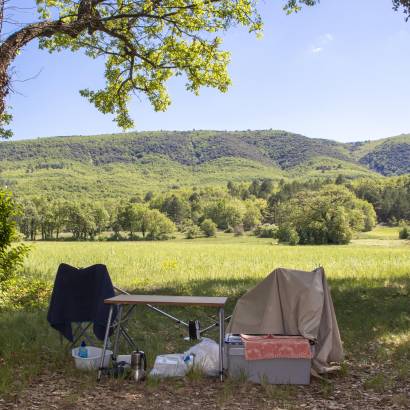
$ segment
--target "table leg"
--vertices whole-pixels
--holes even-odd
[[[121,322],[123,307],[123,305],[119,305],[117,319],[117,325],[115,337],[114,341],[113,354],[113,363],[116,367],[118,348],[119,338],[121,327]]]
[[[222,306],[219,310],[218,314],[219,318],[219,373],[221,382],[224,381],[224,328],[224,309]]]
[[[99,368],[98,372],[97,381],[100,381],[103,367],[104,363],[105,353],[106,353],[109,334],[111,323],[113,312],[113,305],[111,305],[110,308],[107,323],[104,340],[103,349]]]

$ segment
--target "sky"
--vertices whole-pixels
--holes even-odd
[[[169,89],[173,105],[165,112],[156,113],[145,98],[134,98],[130,106],[136,131],[209,129],[220,130],[281,129],[317,138],[327,138],[345,142],[377,139],[410,132],[410,23],[405,23],[403,14],[392,10],[391,0],[323,0],[315,8],[306,8],[300,13],[288,17],[282,10],[283,0],[266,0],[258,3],[265,25],[263,39],[258,39],[243,29],[235,28],[224,35],[224,49],[231,51],[231,63],[229,69],[233,84],[225,95],[214,89],[203,89],[198,97],[186,91],[183,78],[169,80]],[[83,135],[122,132],[115,124],[111,115],[103,115],[78,93],[83,88],[97,88],[103,84],[104,60],[91,60],[80,53],[65,52],[53,54],[38,49],[36,43],[32,43],[23,50],[14,63],[14,87],[16,91],[9,99],[14,118],[13,122],[14,140],[59,135]],[[26,17],[29,21],[35,10],[26,10]],[[29,6],[34,1],[22,0]]]

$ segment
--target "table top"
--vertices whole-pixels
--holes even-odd
[[[165,305],[178,305],[182,306],[191,305],[215,307],[223,307],[228,299],[227,297],[218,297],[196,296],[178,296],[156,295],[119,295],[105,300],[104,303],[109,304],[147,304],[158,305],[156,304]]]

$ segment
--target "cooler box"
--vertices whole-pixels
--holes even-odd
[[[267,336],[229,335],[225,340],[225,349],[227,368],[229,376],[236,378],[244,377],[250,381],[257,383],[280,384],[296,384],[305,385],[310,383],[311,359],[313,355],[312,348],[308,340],[299,336]]]

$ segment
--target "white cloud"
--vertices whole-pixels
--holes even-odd
[[[311,50],[312,53],[319,53],[323,51],[323,48],[321,47],[312,47]]]
[[[318,36],[315,41],[309,48],[309,52],[314,54],[321,53],[334,39],[333,35],[329,33],[325,33],[325,34]]]
[[[327,33],[323,35],[323,39],[328,42],[333,41],[333,37],[332,34],[328,33]]]

